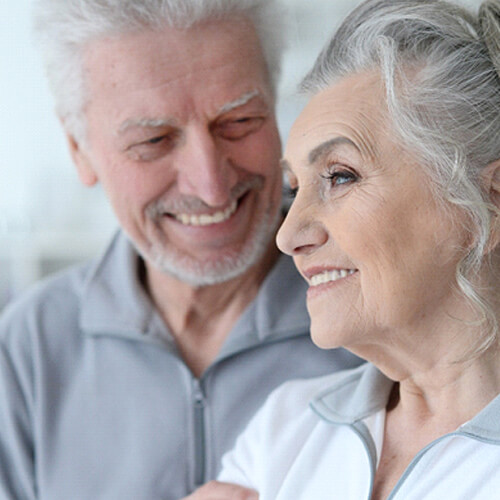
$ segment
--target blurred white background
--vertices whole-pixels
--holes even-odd
[[[48,91],[38,53],[32,39],[30,31],[32,0],[3,0],[0,4],[0,65],[2,73],[0,86],[0,307],[34,281],[71,263],[94,256],[103,248],[117,225],[100,188],[85,189],[79,182],[69,157],[61,130],[53,111],[53,103]],[[340,21],[361,0],[284,0],[291,13],[291,41],[285,57],[278,109],[280,129],[285,140],[290,125],[304,104],[295,94],[296,85],[311,65],[324,42]],[[481,0],[462,0],[462,3],[477,7]]]

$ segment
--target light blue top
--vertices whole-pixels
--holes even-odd
[[[100,260],[71,269],[37,286],[20,300],[6,309],[0,319],[0,500],[177,500],[217,474],[220,458],[270,391],[289,378],[315,376],[358,364],[358,360],[345,351],[324,352],[313,345],[308,336],[309,323],[304,303],[305,285],[288,257],[281,257],[265,281],[258,295],[233,328],[218,357],[200,379],[195,378],[179,356],[174,342],[138,280],[139,258],[127,239],[120,232]]]

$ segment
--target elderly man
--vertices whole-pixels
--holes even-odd
[[[102,257],[48,280],[9,308],[0,319],[0,497],[10,499],[90,500],[177,500],[217,474],[220,458],[273,387],[290,378],[314,376],[360,363],[344,351],[323,352],[310,343],[304,299],[305,287],[288,257],[278,255],[274,242],[281,204],[280,143],[273,110],[281,44],[280,14],[271,0],[38,0],[37,29],[57,107],[80,178],[88,187],[101,182],[122,227]]]

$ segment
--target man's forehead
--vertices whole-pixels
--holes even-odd
[[[206,78],[210,78],[216,69],[216,73],[237,68],[237,74],[244,78],[248,75],[258,80],[265,79],[259,72],[267,72],[262,64],[262,52],[258,50],[258,39],[246,24],[234,26],[224,21],[206,23],[182,30],[171,27],[160,29],[145,29],[94,40],[85,45],[84,60],[86,73],[91,68],[91,80],[100,75],[107,81],[113,81],[114,73],[117,73],[115,84],[124,83],[124,73],[130,76],[127,80],[134,82],[133,75],[140,77],[145,73],[157,76],[160,81],[174,80],[193,74],[201,83]]]

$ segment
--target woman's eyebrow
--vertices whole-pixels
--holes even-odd
[[[308,161],[309,165],[313,165],[327,155],[337,148],[342,145],[347,145],[354,148],[357,151],[361,153],[360,149],[354,142],[347,138],[342,136],[338,136],[324,142],[315,147],[308,155]],[[282,158],[280,161],[280,166],[284,173],[293,173],[290,164],[286,159]]]
[[[354,142],[347,138],[342,136],[338,136],[328,140],[322,143],[317,146],[309,153],[308,158],[308,162],[312,165],[325,156],[341,145],[346,145],[350,146],[354,148],[361,153],[360,149]]]

